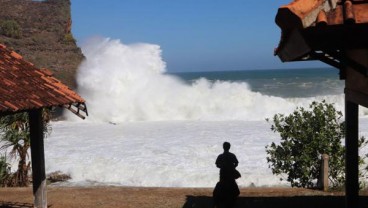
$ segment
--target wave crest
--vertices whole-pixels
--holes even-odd
[[[90,120],[110,122],[143,121],[182,120],[205,120],[209,121],[230,120],[261,120],[271,117],[277,113],[289,113],[297,106],[307,106],[311,101],[324,99],[337,104],[338,109],[341,109],[343,95],[335,96],[291,99],[263,95],[252,91],[246,82],[240,82],[216,81],[212,82],[204,78],[199,79],[191,84],[186,83],[174,76],[165,74],[166,64],[162,59],[162,52],[160,46],[146,43],[127,45],[122,43],[118,40],[103,39],[91,42],[82,49],[87,59],[79,67],[77,78],[79,93],[86,99],[90,115]]]

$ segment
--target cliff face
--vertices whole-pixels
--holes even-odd
[[[71,87],[76,87],[75,80],[75,74],[78,67],[84,57],[79,47],[78,48],[71,32],[70,0],[47,0],[43,1],[21,0],[0,0],[0,43],[5,45],[21,54],[25,59],[33,63],[40,68],[47,68],[54,72],[54,76]]]

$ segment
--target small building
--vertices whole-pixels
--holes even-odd
[[[33,182],[33,191],[35,199],[34,203],[34,207],[47,208],[45,161],[44,154],[42,108],[61,107],[68,109],[78,116],[84,118],[88,115],[85,100],[76,93],[63,84],[57,79],[53,77],[51,72],[46,69],[40,69],[36,67],[31,63],[23,59],[22,56],[0,44],[0,116],[4,116],[21,112],[26,112],[29,114],[32,170]]]
[[[338,69],[340,74],[340,79],[345,80],[345,103],[346,137],[345,143],[346,149],[346,207],[354,208],[359,206],[359,192],[358,135],[359,125],[358,118],[359,104],[368,108],[368,15],[368,0],[295,0],[287,5],[280,7],[276,16],[276,23],[281,29],[281,39],[275,53],[283,62],[318,60],[328,64]]]

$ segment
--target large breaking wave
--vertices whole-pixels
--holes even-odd
[[[140,121],[185,120],[262,120],[277,113],[289,113],[297,106],[307,106],[311,101],[324,99],[335,104],[339,110],[343,109],[343,95],[319,97],[288,99],[260,94],[251,90],[247,83],[220,81],[212,82],[203,78],[196,81],[190,85],[173,76],[165,74],[166,65],[162,58],[160,46],[152,44],[143,43],[127,45],[120,42],[120,40],[100,39],[89,42],[82,50],[87,59],[80,66],[77,78],[79,92],[86,99],[89,112],[91,116],[89,120],[113,122]]]

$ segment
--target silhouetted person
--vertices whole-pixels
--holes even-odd
[[[224,152],[217,157],[216,161],[216,165],[220,170],[220,181],[216,185],[213,194],[215,206],[219,208],[230,208],[234,206],[236,199],[240,193],[239,189],[235,180],[241,176],[239,172],[235,169],[238,165],[238,161],[234,153],[229,152],[231,146],[229,142],[224,142],[223,145]]]

